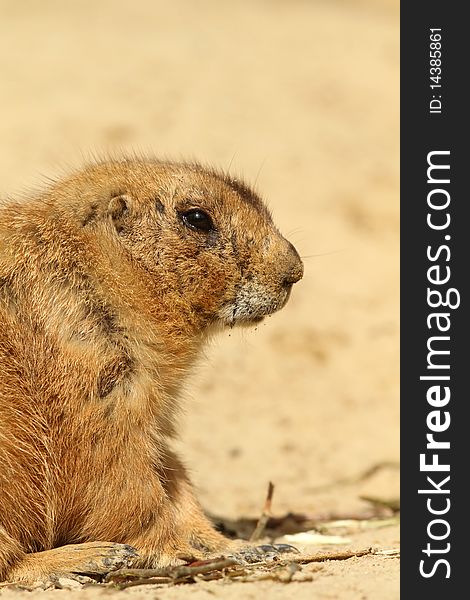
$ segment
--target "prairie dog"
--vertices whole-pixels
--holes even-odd
[[[0,580],[29,582],[52,575],[82,572],[94,567],[98,573],[129,563],[152,567],[172,564],[182,557],[224,550],[230,542],[212,528],[196,499],[184,467],[171,448],[179,391],[207,337],[219,328],[253,324],[285,306],[293,284],[302,278],[303,266],[296,249],[278,232],[265,205],[248,186],[226,175],[194,164],[160,162],[155,160],[123,159],[90,165],[27,200],[3,202],[0,206]]]

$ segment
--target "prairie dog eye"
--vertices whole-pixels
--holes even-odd
[[[194,208],[184,212],[180,215],[183,222],[186,226],[194,230],[205,232],[209,232],[214,230],[214,225],[212,220],[210,216],[204,211],[198,208]]]

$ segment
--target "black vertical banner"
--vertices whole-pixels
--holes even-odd
[[[470,596],[467,576],[470,571],[467,549],[470,545],[470,467],[470,423],[466,415],[470,399],[465,380],[470,374],[468,302],[470,271],[470,220],[467,215],[470,199],[464,183],[469,179],[467,140],[470,136],[468,112],[469,102],[464,91],[470,67],[468,22],[463,13],[466,3],[429,1],[401,3],[401,377],[402,531],[401,598],[461,598]]]

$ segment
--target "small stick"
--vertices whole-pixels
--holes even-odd
[[[372,548],[368,548],[363,550],[357,551],[346,551],[326,553],[319,553],[311,555],[305,555],[293,556],[289,558],[288,562],[302,563],[321,562],[332,560],[346,560],[350,558],[364,556],[373,553]]]
[[[274,484],[271,482],[269,482],[267,495],[263,509],[262,513],[254,530],[250,538],[249,542],[254,542],[260,539],[262,535],[271,516],[272,501],[274,490]]]
[[[140,581],[158,578],[168,578],[172,580],[208,573],[214,571],[220,571],[226,568],[240,564],[235,559],[227,558],[225,559],[219,559],[194,566],[186,566],[186,565],[171,567],[166,567],[159,569],[122,569],[111,572],[106,576],[105,581],[108,582],[124,579],[133,578]]]

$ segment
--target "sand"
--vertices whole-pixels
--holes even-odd
[[[305,261],[305,277],[295,288],[288,306],[253,330],[233,331],[216,339],[186,389],[179,448],[190,468],[206,510],[223,518],[258,517],[269,480],[275,483],[273,513],[358,512],[369,506],[359,496],[398,497],[399,408],[398,399],[398,240],[399,56],[398,1],[392,0],[347,1],[267,0],[224,2],[215,1],[109,0],[76,2],[0,0],[0,71],[2,78],[0,133],[1,197],[37,186],[102,152],[149,152],[161,157],[196,158],[244,176],[267,201],[282,232],[296,245]],[[170,599],[216,597],[388,599],[398,598],[398,559],[373,555],[323,564],[309,582],[206,583],[157,589],[138,588],[110,594]],[[369,547],[398,548],[398,525],[350,535],[350,545],[314,548],[319,550]],[[90,588],[73,591],[33,592],[43,598],[93,600],[103,591]],[[382,462],[384,466],[362,481],[346,482]],[[27,592],[2,591],[4,599],[18,598]]]

